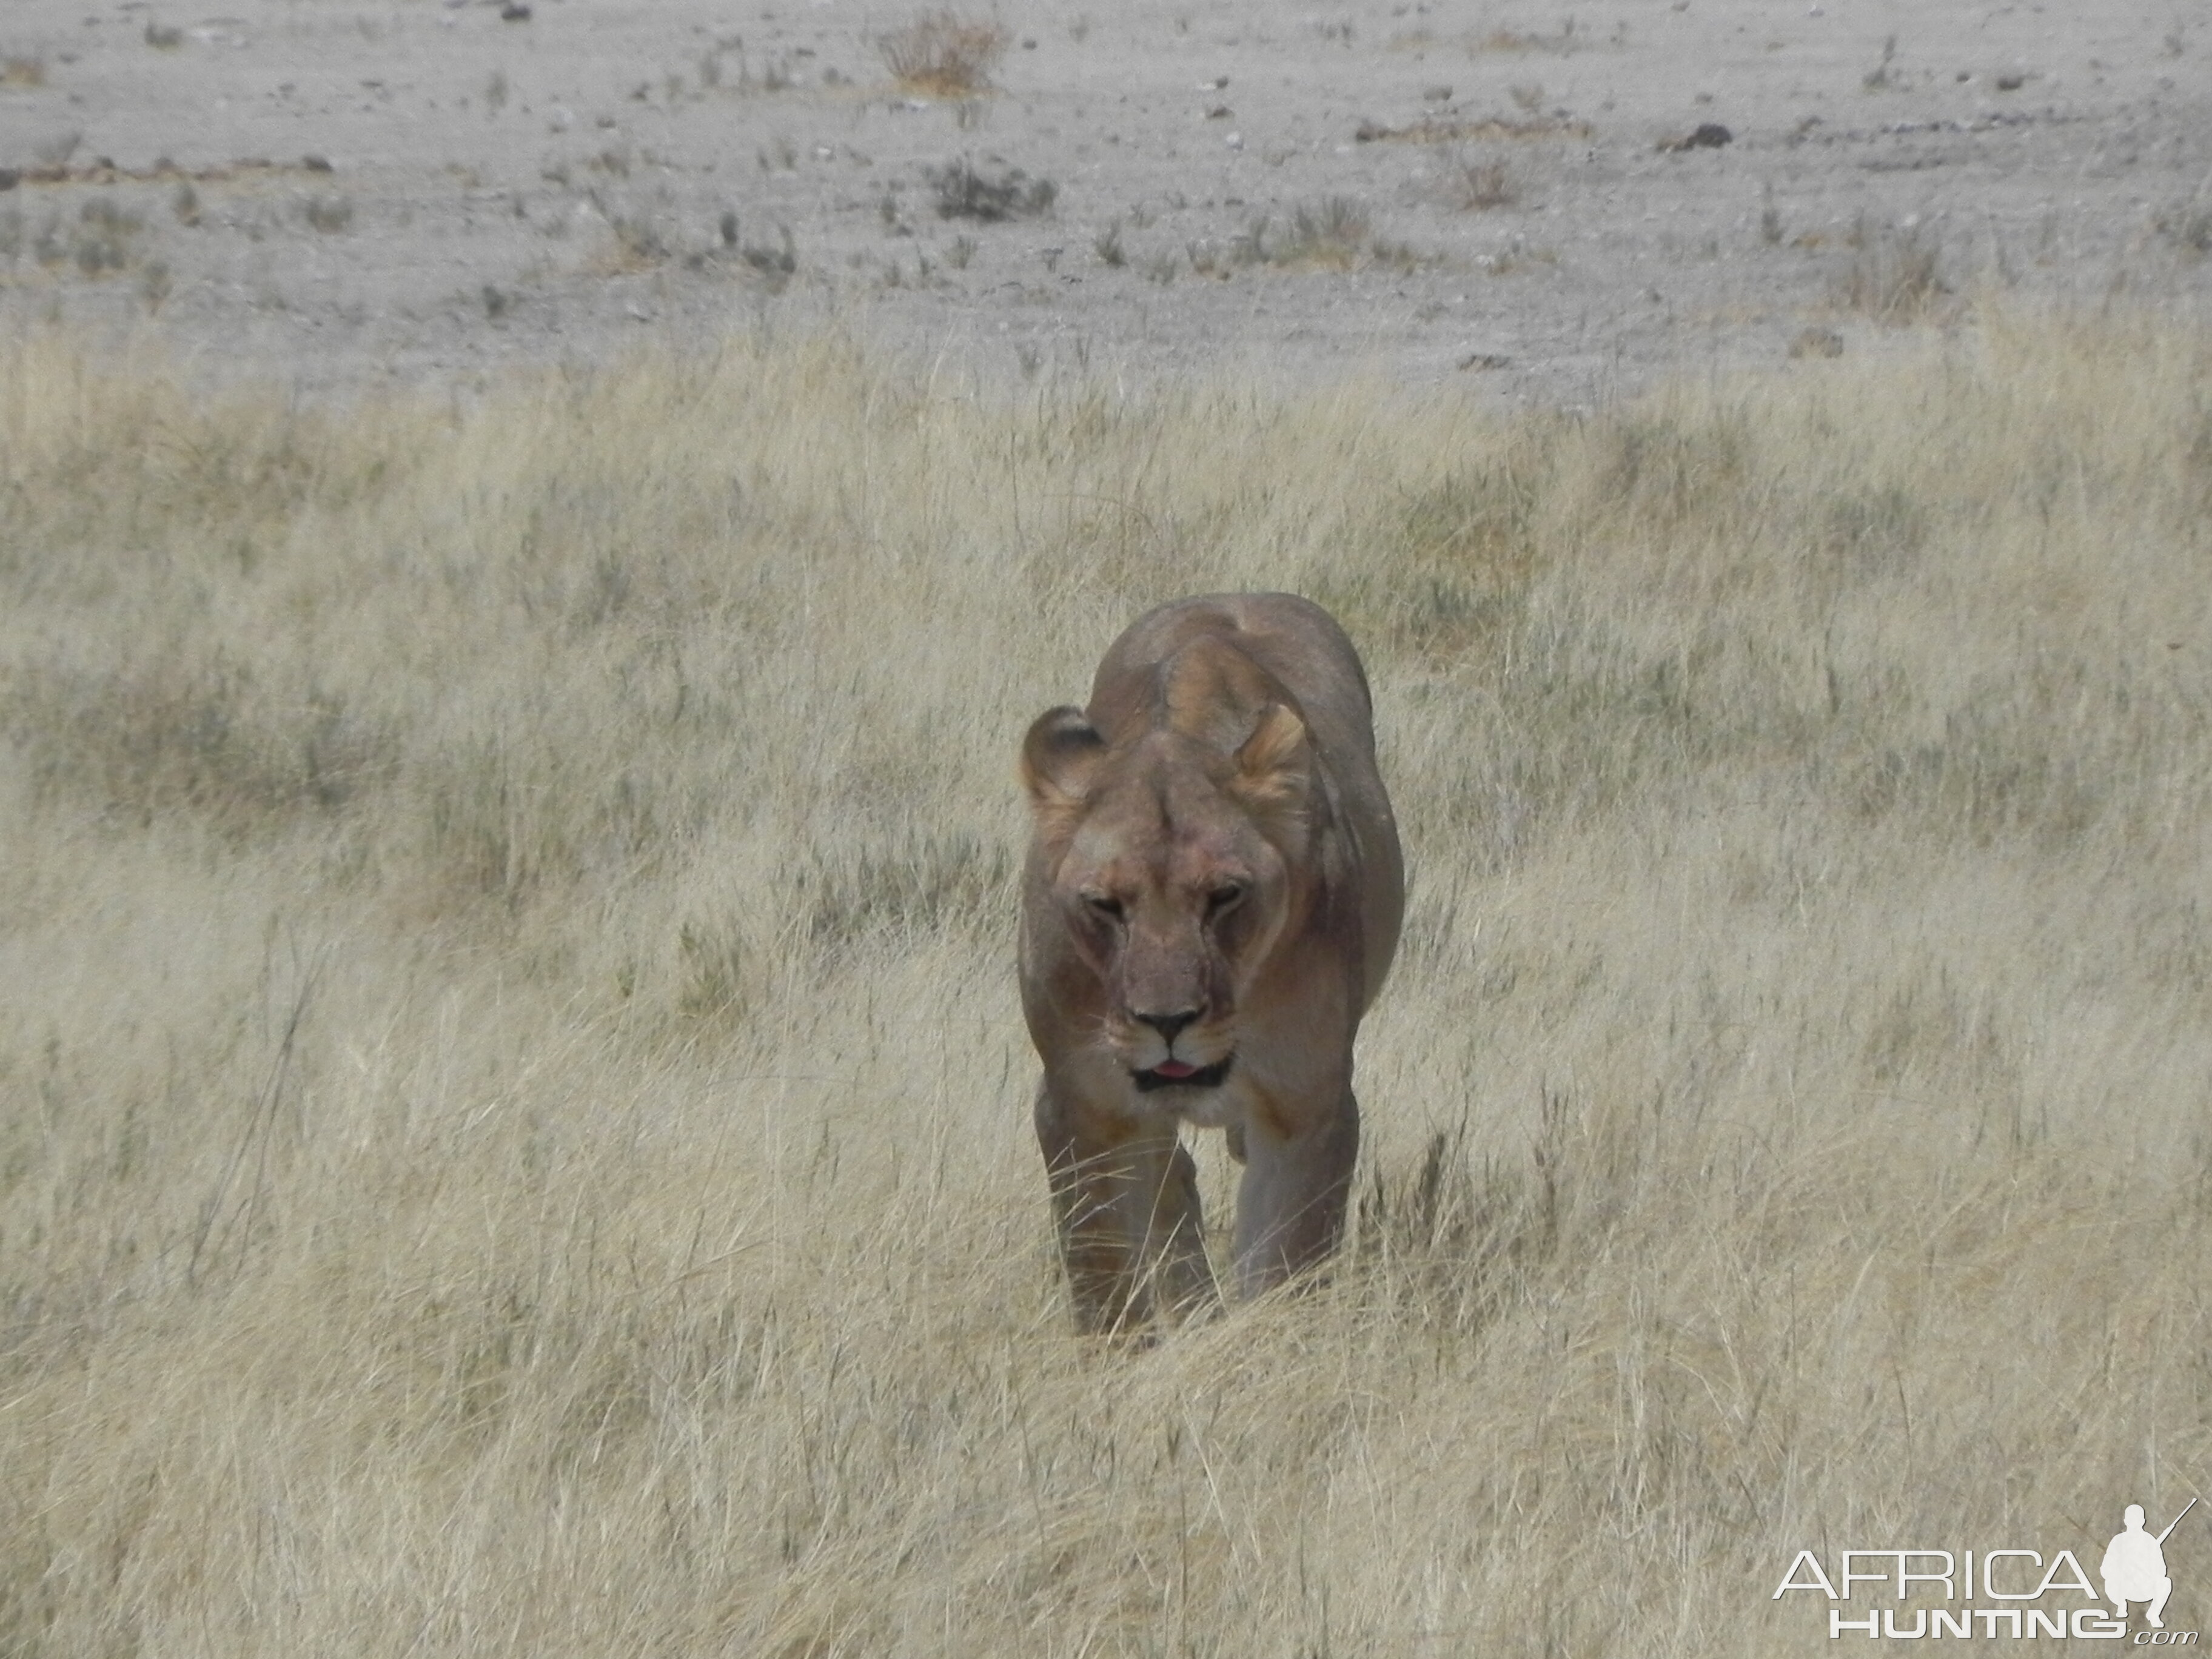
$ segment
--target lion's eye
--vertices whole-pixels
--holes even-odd
[[[1245,897],[1248,889],[1244,884],[1234,882],[1225,884],[1212,890],[1207,896],[1207,909],[1210,915],[1220,915],[1235,908]]]
[[[1118,922],[1124,917],[1124,907],[1119,900],[1109,895],[1095,894],[1083,896],[1083,902],[1096,916]]]

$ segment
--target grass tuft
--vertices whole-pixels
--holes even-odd
[[[940,97],[966,98],[989,89],[991,72],[1006,52],[1011,37],[999,21],[966,18],[947,9],[922,15],[879,38],[878,51],[896,83],[909,90]]]

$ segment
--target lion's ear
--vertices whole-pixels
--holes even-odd
[[[1065,810],[1079,803],[1087,790],[1091,775],[1107,747],[1103,739],[1079,708],[1066,705],[1048,710],[1033,723],[1024,738],[1020,762],[1021,778],[1035,807],[1041,811]]]
[[[1237,754],[1237,774],[1230,788],[1254,811],[1267,812],[1296,807],[1303,802],[1309,774],[1310,755],[1306,725],[1293,710],[1283,704],[1271,704]]]

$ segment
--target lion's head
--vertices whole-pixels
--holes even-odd
[[[1076,708],[1054,708],[1034,723],[1024,748],[1024,775],[1035,807],[1048,899],[1077,959],[1101,987],[1099,1036],[1139,1092],[1218,1087],[1236,1062],[1238,1009],[1279,940],[1304,920],[1312,901],[1308,866],[1310,755],[1305,723],[1286,702],[1264,704],[1233,747],[1167,726],[1115,750]]]

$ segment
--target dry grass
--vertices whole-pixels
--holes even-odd
[[[1522,191],[1505,162],[1497,160],[1474,161],[1457,157],[1443,173],[1443,191],[1446,200],[1462,211],[1482,211],[1517,204],[1522,198]]]
[[[1834,283],[1834,297],[1838,304],[1887,324],[1906,324],[1926,320],[1942,310],[1952,299],[1954,290],[1942,276],[1941,240],[1933,230],[1919,223],[1894,225],[1870,222],[1862,216],[1845,239],[1851,256]]]
[[[2212,1471],[2212,1186],[2203,1132],[2212,1060],[2212,341],[2172,323],[1996,317],[1959,340],[1664,396],[1589,418],[1494,419],[1352,387],[1287,401],[1226,389],[1031,388],[1012,404],[821,340],[549,376],[483,400],[314,412],[276,396],[209,399],[40,337],[0,367],[0,1650],[27,1654],[1774,1654],[1821,1641],[1820,1608],[1768,1596],[1798,1547],[2099,1547],[2130,1499],[2170,1516]],[[1032,1067],[1011,989],[1017,737],[1141,606],[1210,586],[1298,587],[1334,605],[1366,649],[1415,880],[1404,952],[1362,1047],[1369,1132],[1358,1235],[1334,1282],[1121,1355],[1070,1338],[1025,1108]],[[2173,1539],[2177,1626],[2201,1620],[2212,1547]]]
[[[947,9],[925,14],[882,36],[878,44],[881,57],[898,84],[910,90],[942,97],[969,97],[990,88],[990,74],[1006,52],[1010,36],[1000,22],[963,17]]]

